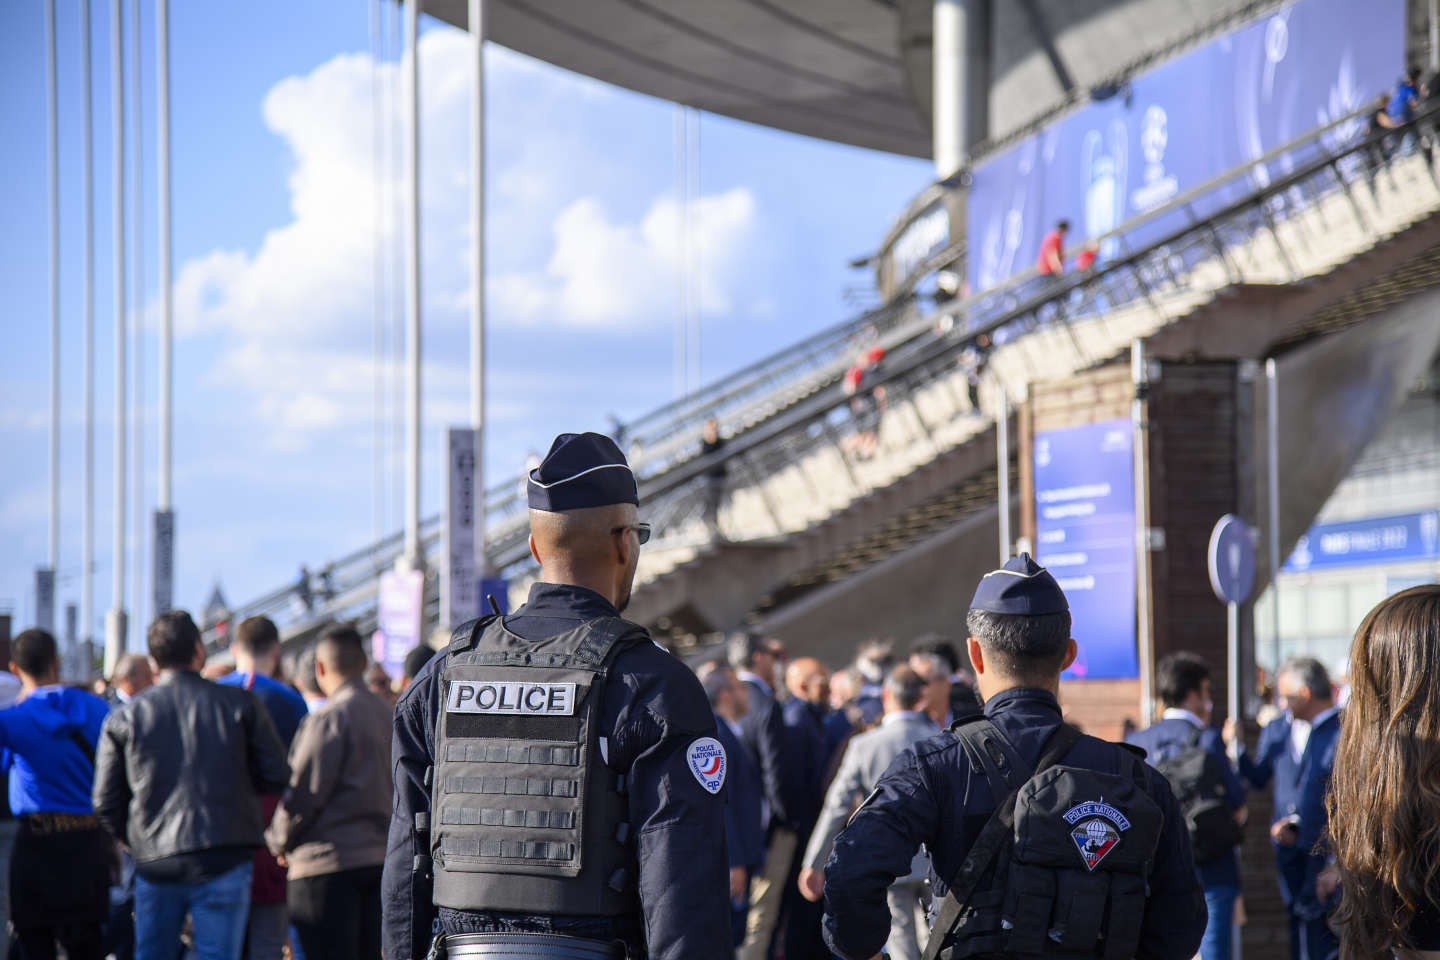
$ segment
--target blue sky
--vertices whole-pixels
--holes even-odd
[[[349,0],[171,5],[175,320],[175,467],[177,603],[195,609],[218,580],[232,602],[242,602],[293,577],[300,562],[316,565],[370,541],[376,525],[372,320],[374,237],[393,258],[392,217],[377,219],[371,83],[392,91],[395,68],[371,57],[367,5]],[[602,428],[608,411],[627,419],[671,398],[677,271],[673,105],[599,83],[492,46],[487,61],[487,347],[490,479],[511,474],[559,430]],[[707,380],[849,315],[844,289],[866,279],[845,263],[874,249],[892,220],[930,177],[930,165],[703,115],[699,197],[694,206]],[[0,602],[23,625],[33,617],[33,569],[45,559],[48,506],[48,237],[43,4],[0,5],[0,210],[0,284],[6,292],[0,372]],[[467,416],[468,79],[464,34],[427,22],[421,43],[425,398],[423,512],[439,508],[442,429]],[[62,453],[60,603],[79,600],[82,294],[79,1],[58,0],[61,191]],[[96,1],[92,13],[95,191],[96,455],[96,637],[111,599],[113,294],[109,5]],[[141,2],[144,303],[156,298],[153,3]],[[156,341],[143,340],[146,527],[155,496]],[[389,403],[379,518],[388,533],[400,524],[398,408]],[[393,395],[393,351],[381,374]],[[393,171],[381,169],[382,194],[394,184]]]

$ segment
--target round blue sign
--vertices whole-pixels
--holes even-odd
[[[1212,532],[1208,552],[1208,567],[1211,584],[1217,598],[1227,604],[1240,604],[1247,600],[1253,586],[1255,571],[1255,553],[1253,537],[1247,524],[1234,514],[1227,514],[1218,521]]]

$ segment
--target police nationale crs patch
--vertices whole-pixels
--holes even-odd
[[[576,683],[502,682],[455,680],[450,683],[447,704],[447,712],[463,713],[570,716],[575,713]]]
[[[1130,822],[1121,811],[1102,801],[1083,802],[1072,807],[1062,816],[1071,827],[1071,837],[1087,869],[1092,872],[1121,842],[1121,833],[1130,827]]]
[[[687,748],[686,755],[687,763],[692,773],[703,788],[712,794],[718,794],[723,785],[726,773],[727,759],[724,748],[715,738],[705,737],[696,740]]]

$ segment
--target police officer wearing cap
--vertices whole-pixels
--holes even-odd
[[[866,960],[879,954],[891,928],[885,889],[908,870],[921,843],[931,853],[937,918],[926,957],[1083,956],[1177,960],[1194,956],[1206,924],[1206,907],[1196,879],[1186,825],[1164,778],[1147,774],[1136,750],[1085,736],[1063,722],[1058,701],[1059,676],[1076,658],[1068,604],[1054,577],[1023,553],[981,580],[968,613],[968,653],[984,703],[983,717],[966,718],[901,753],[837,839],[825,870],[824,939],[845,960]],[[1074,770],[1072,784],[1088,777],[1120,786],[1109,795],[1066,799],[1058,814],[1041,822],[991,816],[1012,797],[1040,803],[1038,767],[1052,775]],[[1056,858],[1037,873],[1026,854],[1047,837]],[[1009,766],[1014,785],[1002,800],[995,784]],[[1106,873],[1129,858],[1135,877]],[[1110,820],[1082,821],[1077,814],[1099,811]],[[1114,808],[1129,804],[1132,822]],[[964,903],[946,893],[953,887],[964,895]],[[1099,834],[1100,846],[1092,845],[1087,829]],[[1123,888],[1134,903],[1118,902]],[[982,726],[991,740],[976,738]]]
[[[640,547],[648,538],[649,527],[637,521],[637,485],[622,453],[608,437],[562,433],[529,478],[530,548],[542,571],[524,606],[510,616],[482,618],[455,629],[449,647],[424,667],[396,706],[392,752],[395,795],[383,881],[383,941],[387,960],[419,960],[429,952],[491,960],[605,960],[624,957],[663,960],[727,960],[731,956],[728,875],[723,819],[726,758],[702,687],[685,665],[654,644],[642,628],[619,617],[629,600]]]

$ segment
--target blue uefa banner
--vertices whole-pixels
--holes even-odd
[[[1440,512],[1426,512],[1364,519],[1355,521],[1314,525],[1299,541],[1283,568],[1287,572],[1294,573],[1361,565],[1408,562],[1440,557]]]
[[[1394,85],[1404,66],[1404,0],[1299,0],[1251,24],[1133,78],[1126,93],[1086,105],[976,167],[968,197],[969,281],[974,290],[984,290],[1034,266],[1043,235],[1061,218],[1070,220],[1069,245],[1106,233],[1130,219],[1160,207],[1178,195],[1354,111]],[[1151,242],[1182,225],[1163,216],[1129,239],[1130,246]],[[1284,156],[1267,166],[1256,164],[1251,177],[1261,185],[1289,171],[1292,161]],[[1336,129],[1333,139],[1342,144],[1362,134],[1363,124],[1357,120]],[[1210,196],[1210,207],[1238,198]],[[1101,248],[1102,261],[1121,251]]]
[[[1136,584],[1132,426],[1130,420],[1117,420],[1035,434],[1034,451],[1036,560],[1051,570],[1068,598],[1073,622],[1072,633],[1080,650],[1075,664],[1064,675],[1064,679],[1126,679],[1138,676],[1136,641]]]

